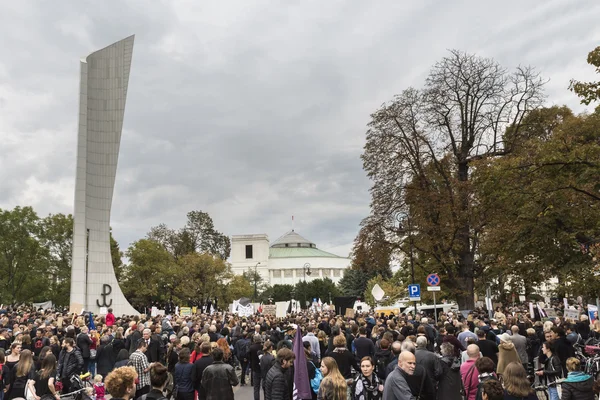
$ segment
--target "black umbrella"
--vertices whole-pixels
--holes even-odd
[[[246,297],[243,297],[238,300],[239,304],[240,304],[245,307],[249,304],[251,303],[251,301],[250,299]]]

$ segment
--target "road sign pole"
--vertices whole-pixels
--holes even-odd
[[[434,311],[435,323],[437,327],[438,318],[436,306],[436,293],[434,290],[433,294],[434,306]]]

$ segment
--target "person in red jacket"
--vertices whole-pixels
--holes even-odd
[[[112,308],[108,308],[108,314],[107,314],[105,319],[106,321],[106,325],[109,327],[113,326],[115,322],[115,317],[113,313],[113,309]]]

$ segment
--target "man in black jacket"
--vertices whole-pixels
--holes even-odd
[[[292,389],[289,385],[285,375],[285,371],[292,366],[295,358],[293,351],[284,347],[277,352],[276,362],[275,363],[268,372],[265,379],[264,392],[264,400],[289,400],[291,396],[291,391]]]
[[[88,371],[90,360],[90,345],[93,343],[88,333],[88,327],[84,325],[81,329],[81,333],[77,337],[76,343],[81,352],[82,357],[84,362],[83,368],[83,372]]]
[[[262,339],[260,334],[255,334],[252,339],[253,343],[249,346],[249,356],[250,368],[252,376],[252,382],[254,389],[254,400],[260,400],[261,377],[261,373],[259,353],[261,353],[262,349]]]
[[[57,374],[61,381],[63,386],[62,393],[69,393],[71,384],[70,379],[73,375],[78,374],[82,371],[84,361],[80,352],[77,348],[74,347],[75,344],[72,338],[68,337],[64,339],[63,348],[60,353],[57,368]]]
[[[361,326],[359,329],[359,337],[354,340],[354,345],[356,358],[359,360],[366,356],[374,357],[375,353],[375,347],[373,341],[367,338],[367,332],[365,327]]]
[[[494,363],[494,365],[497,365],[498,361],[497,355],[499,350],[498,351],[498,346],[495,341],[489,340],[486,339],[486,331],[480,328],[477,333],[478,341],[475,343],[479,348],[483,356],[491,359]]]
[[[162,345],[161,340],[156,335],[152,335],[150,329],[147,328],[143,330],[142,337],[146,343],[148,348],[147,347],[146,355],[149,363],[153,363],[158,362],[164,363],[164,348]]]
[[[210,354],[211,348],[211,344],[208,342],[202,342],[201,349],[202,357],[198,359],[194,362],[195,366],[195,389],[198,393],[198,400],[205,400],[207,395],[205,390],[201,383],[203,373],[206,368],[213,363],[213,358]]]

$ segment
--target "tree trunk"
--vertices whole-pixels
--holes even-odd
[[[468,218],[469,212],[469,194],[466,183],[468,180],[468,171],[469,167],[466,162],[458,162],[458,180],[462,183],[458,188],[460,203],[459,222],[460,225],[457,237],[457,254],[459,263],[458,268],[458,280],[460,284],[461,293],[458,297],[458,304],[461,309],[466,310],[474,309],[474,255],[471,249],[470,231],[471,229]]]

